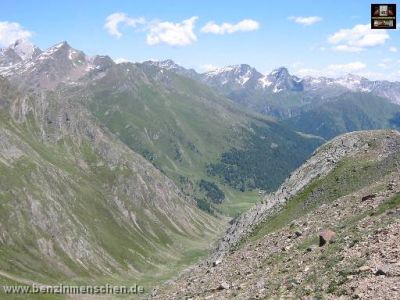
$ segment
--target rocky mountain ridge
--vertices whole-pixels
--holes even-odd
[[[87,56],[84,52],[74,49],[65,41],[59,43],[43,51],[32,45],[30,50],[27,45],[19,53],[25,58],[18,56],[16,49],[23,48],[22,45],[28,42],[18,41],[13,46],[3,49],[0,55],[0,74],[16,85],[21,89],[43,89],[50,90],[55,88],[60,84],[76,84],[91,72],[104,70],[114,64],[111,58],[99,55],[91,57]],[[23,51],[28,54],[22,55]]]
[[[301,78],[290,74],[286,67],[281,67],[276,69],[265,75],[258,71],[254,68],[246,64],[240,64],[219,68],[203,73],[199,73],[195,74],[193,69],[190,69],[190,77],[199,79],[215,87],[229,87],[234,90],[247,88],[263,90],[276,94],[283,92],[305,92],[333,90],[341,90],[335,92],[351,91],[371,93],[378,96],[384,97],[399,105],[400,101],[400,83],[383,80],[370,80],[364,77],[352,74],[348,74],[337,78],[323,77],[314,77],[308,76]],[[178,72],[182,75],[188,74],[186,69],[170,60],[152,62],[162,68],[167,69],[171,71]]]
[[[234,65],[216,69],[203,73],[199,73],[192,69],[186,69],[169,59],[162,61],[148,61],[143,63],[145,64],[159,67],[193,79],[200,80],[216,88],[239,90],[248,89],[253,89],[265,91],[274,94],[289,92],[313,92],[318,91],[325,92],[337,89],[350,91],[365,92],[384,97],[395,103],[400,104],[400,83],[396,82],[370,80],[360,76],[349,74],[338,78],[320,77],[312,77],[308,76],[301,78],[290,74],[287,68],[283,67],[278,68],[265,75],[261,73],[254,68],[246,64]],[[91,62],[95,59],[87,57],[80,51],[71,48],[65,41],[44,51],[24,40],[19,40],[7,48],[1,49],[0,58],[0,73],[4,76],[9,76],[16,72],[33,72],[32,68],[38,61],[29,62],[42,54],[40,60],[45,60],[59,49],[64,49],[64,53],[59,56],[58,64],[63,56],[64,63],[69,59],[76,68],[77,65],[86,66],[70,75],[70,80],[78,79],[85,70],[98,67]],[[67,51],[68,59],[64,56]]]

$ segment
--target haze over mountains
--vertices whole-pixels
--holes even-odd
[[[291,75],[286,68],[280,68],[266,75],[247,65],[231,66],[201,74],[170,61],[135,63],[116,63],[108,56],[89,56],[64,41],[44,51],[22,39],[0,51],[0,200],[1,258],[0,269],[11,280],[18,278],[46,283],[60,281],[87,282],[94,279],[123,281],[138,280],[150,286],[162,278],[169,278],[207,251],[228,225],[227,218],[236,216],[263,198],[264,192],[275,192],[289,175],[304,163],[320,145],[339,134],[351,131],[400,127],[400,82],[372,81],[352,75],[341,78],[301,78]],[[392,142],[397,145],[398,135],[390,134]],[[382,140],[383,133],[370,139]]]
[[[254,68],[246,64],[230,66],[218,69],[201,74],[197,74],[192,70],[185,69],[175,64],[171,61],[163,61],[159,62],[146,62],[206,83],[230,99],[254,111],[277,118],[292,129],[319,136],[329,139],[341,133],[357,130],[387,128],[399,128],[400,82],[374,81],[352,74],[337,78],[320,77],[316,78],[310,77],[300,78],[290,74],[287,68],[283,67],[274,70],[269,74],[263,75]]]
[[[359,92],[368,92],[378,96],[387,97],[392,103],[400,104],[400,82],[378,81],[379,80],[372,81],[359,75],[348,74],[345,76],[336,78],[307,76],[302,78],[290,74],[286,67],[280,67],[265,75],[261,73],[254,68],[246,64],[234,65],[216,69],[203,73],[197,73],[192,69],[187,69],[178,65],[171,60],[163,61],[149,61],[144,63],[153,65],[190,77],[200,79],[213,86],[229,90],[258,89],[277,94],[287,92],[309,92],[313,91],[328,92],[324,89],[335,91],[338,93],[344,90]]]
[[[344,91],[367,92],[380,96],[388,98],[391,102],[399,104],[400,99],[399,94],[400,82],[378,81],[372,81],[360,76],[349,74],[345,76],[336,78],[306,76],[302,78],[290,74],[286,67],[280,67],[265,75],[261,73],[254,68],[246,64],[234,65],[216,69],[203,73],[197,73],[192,69],[186,69],[170,60],[165,61],[151,61],[145,62],[186,76],[202,80],[213,86],[223,89],[230,90],[243,90],[256,89],[266,91],[276,94],[288,92],[309,92],[314,91],[325,92],[329,91],[339,93]]]

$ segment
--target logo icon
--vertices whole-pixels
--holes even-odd
[[[371,29],[396,29],[396,4],[371,4]]]

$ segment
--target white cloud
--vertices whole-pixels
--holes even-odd
[[[395,64],[390,64],[394,61],[390,58],[386,58],[382,60],[382,62],[377,64],[377,66],[381,68],[385,68],[385,69],[390,67],[394,65]]]
[[[106,22],[104,26],[108,33],[113,36],[117,38],[121,38],[122,34],[119,29],[119,25],[123,25],[131,27],[136,27],[145,23],[145,19],[141,17],[139,18],[132,18],[128,17],[125,13],[123,13],[117,12],[119,13],[114,13],[110,15],[106,18]]]
[[[320,70],[309,68],[300,68],[302,69],[295,70],[294,73],[298,76],[303,77],[310,76],[314,77],[323,76],[322,72]]]
[[[212,21],[207,23],[204,27],[201,28],[201,32],[222,35],[227,33],[230,34],[237,32],[245,32],[258,30],[260,26],[258,22],[254,20],[250,19],[245,19],[235,24],[227,23],[223,23],[219,25]]]
[[[206,65],[202,65],[201,64],[200,69],[203,71],[207,72],[215,70],[219,68],[218,66],[211,64],[204,64]]]
[[[309,26],[317,23],[322,21],[323,20],[321,17],[315,16],[304,17],[302,16],[292,16],[287,19],[294,21],[296,23],[301,24],[307,26]]]
[[[300,61],[297,61],[293,63],[292,62],[291,67],[297,69],[295,68],[299,68],[303,66],[304,66],[304,62]]]
[[[149,25],[149,32],[146,39],[148,45],[166,44],[173,46],[182,46],[189,45],[196,41],[197,37],[193,31],[196,20],[199,18],[195,16],[178,23],[153,21]]]
[[[360,52],[364,50],[362,49],[364,48],[351,46],[343,44],[342,45],[338,45],[332,48],[335,49],[333,50],[344,52]]]
[[[307,68],[303,68],[294,72],[300,76],[311,76],[315,77],[322,76],[333,77],[337,77],[342,76],[346,74],[351,73],[359,75],[364,74],[367,66],[363,63],[358,61],[348,63],[340,64],[331,64],[325,67],[317,69]]]
[[[357,61],[355,62],[353,62],[345,64],[332,64],[327,67],[327,70],[330,71],[340,73],[349,73],[362,70],[366,68],[366,66],[364,63]]]
[[[137,27],[141,26],[141,29],[147,33],[146,41],[148,45],[155,45],[164,43],[165,44],[175,46],[182,46],[191,44],[197,40],[195,33],[193,32],[195,23],[198,18],[195,16],[181,22],[175,23],[171,22],[154,20],[155,21],[146,21],[144,17],[132,18],[126,14],[121,12],[111,14],[107,17],[104,26],[108,33],[116,38],[120,38],[122,34],[120,30],[121,26]]]
[[[113,59],[115,63],[119,64],[120,63],[130,62],[131,61],[125,58],[115,58],[117,59]]]
[[[398,49],[395,47],[393,46],[389,48],[389,51],[394,53],[398,52]]]
[[[7,46],[15,42],[16,40],[21,39],[28,39],[32,36],[32,32],[29,31],[23,28],[19,23],[14,22],[10,22],[4,21],[6,22],[0,22],[0,45],[3,46]]]
[[[328,42],[335,45],[334,49],[338,51],[355,52],[359,52],[367,48],[374,47],[379,45],[383,45],[385,41],[389,39],[389,35],[386,30],[373,30],[370,28],[370,24],[360,24],[348,29],[342,29],[338,31],[332,35],[328,38]]]

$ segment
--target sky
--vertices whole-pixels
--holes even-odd
[[[400,80],[400,30],[370,30],[370,1],[358,0],[324,0],[248,1],[204,0],[199,1],[183,0],[155,0],[137,1],[107,0],[34,1],[3,1],[0,11],[0,46],[4,47],[19,38],[29,39],[43,50],[65,39],[73,47],[89,55],[104,54],[111,56],[114,60],[139,62],[152,59],[156,60],[171,59],[181,65],[201,72],[229,65],[247,63],[265,74],[280,66],[286,66],[290,72],[299,76],[320,75],[335,77],[348,73],[358,74],[373,79]]]

